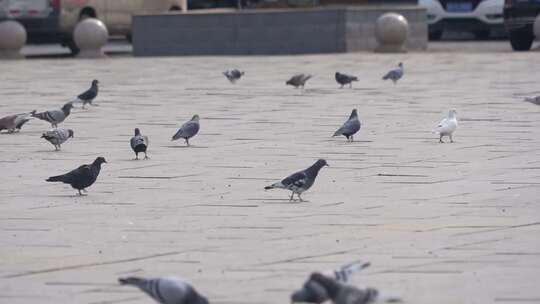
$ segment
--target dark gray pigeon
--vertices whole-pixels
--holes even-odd
[[[25,123],[29,121],[29,120],[33,118],[31,116],[37,111],[33,110],[35,111],[30,112],[11,115],[0,118],[0,131],[4,130],[4,129],[8,130],[9,133],[12,133],[16,131],[20,131],[20,130]]]
[[[341,89],[342,87],[343,89],[344,85],[348,84],[351,89],[352,87],[352,82],[354,81],[358,81],[358,78],[354,76],[340,73],[336,71],[335,75],[335,79],[337,83],[341,85]]]
[[[403,67],[403,63],[400,62],[397,67],[389,71],[382,79],[385,80],[389,79],[393,81],[394,84],[396,84],[399,79],[403,76],[404,72]]]
[[[56,151],[60,150],[61,149],[61,145],[69,139],[74,137],[74,132],[70,129],[57,128],[46,132],[42,134],[41,138],[43,138],[48,141],[52,144],[54,145]]]
[[[340,283],[336,280],[330,277],[325,276],[319,273],[313,273],[310,277],[310,281],[320,284],[326,291],[329,297],[334,304],[366,304],[375,302],[378,297],[378,291],[372,288],[360,289],[356,287]]]
[[[145,155],[144,159],[148,159],[147,153],[147,149],[149,142],[148,137],[141,134],[139,129],[135,128],[134,132],[134,136],[130,139],[130,144],[132,149],[136,155],[136,159],[138,160],[138,153],[144,153]]]
[[[312,75],[308,74],[297,74],[293,76],[286,82],[287,85],[291,85],[295,87],[296,88],[300,87],[303,89],[305,85],[306,82],[311,78],[312,78]]]
[[[123,285],[132,285],[137,287],[147,294],[159,303],[164,304],[207,304],[209,303],[207,299],[196,291],[189,283],[182,279],[175,277],[169,277],[153,278],[149,279],[137,277],[118,278],[119,283]]]
[[[294,303],[302,302],[303,303],[314,303],[318,304],[324,302],[329,298],[325,288],[318,283],[308,279],[304,284],[301,289],[294,292],[291,296],[291,302]],[[336,280],[340,282],[348,282],[351,276],[362,269],[367,268],[370,264],[369,262],[356,261],[343,265],[336,269],[327,273],[331,276]]]
[[[53,126],[51,127],[56,128],[58,124],[63,122],[70,114],[72,107],[73,109],[73,104],[70,102],[64,105],[61,109],[57,110],[52,110],[39,113],[32,114],[32,118],[33,117],[49,122]]]
[[[183,138],[188,146],[190,146],[189,141],[189,139],[197,134],[200,128],[199,120],[199,116],[198,115],[194,115],[191,119],[191,120],[183,124],[181,127],[172,138],[172,141],[177,140],[181,138]]]
[[[94,79],[91,83],[91,87],[87,90],[79,95],[77,97],[73,102],[78,102],[82,103],[82,108],[85,109],[85,105],[88,104],[92,105],[93,100],[97,97],[99,89],[98,87],[99,83],[99,81]]]
[[[348,119],[333,135],[333,137],[342,135],[346,137],[348,141],[353,142],[353,136],[360,130],[361,126],[361,124],[358,118],[357,110],[353,109]]]
[[[306,169],[302,171],[297,172],[287,177],[281,181],[265,187],[265,191],[266,190],[277,188],[286,189],[292,191],[290,198],[290,201],[293,201],[294,194],[297,194],[300,202],[302,202],[301,194],[307,190],[313,185],[316,178],[320,169],[324,166],[328,166],[327,162],[323,159],[318,159],[313,165]]]
[[[233,82],[233,84],[238,80],[245,74],[244,72],[237,69],[232,69],[224,72],[223,73],[232,84]]]
[[[107,163],[104,157],[97,157],[93,163],[87,165],[83,165],[63,175],[55,176],[51,177],[46,180],[48,182],[62,182],[68,184],[70,184],[73,188],[78,190],[78,194],[82,196],[81,190],[86,191],[85,189],[93,184],[96,180],[100,172],[102,162],[103,163]]]

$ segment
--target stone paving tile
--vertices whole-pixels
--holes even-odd
[[[357,258],[371,261],[373,265],[355,279],[353,283],[378,287],[381,291],[402,296],[409,303],[540,303],[538,271],[540,264],[540,209],[538,203],[540,184],[540,107],[522,101],[522,96],[539,94],[536,53],[437,53],[388,55],[362,53],[356,54],[276,57],[202,57],[89,60],[31,60],[20,62],[1,62],[0,114],[55,108],[86,87],[91,79],[98,78],[103,86],[96,106],[85,111],[77,108],[62,126],[74,129],[76,135],[57,152],[38,136],[50,126],[42,121],[32,121],[18,134],[1,134],[0,187],[0,303],[151,303],[150,299],[134,289],[117,286],[117,276],[177,274],[188,278],[215,303],[288,303],[290,292],[299,286],[311,271],[328,269]],[[264,186],[308,165],[323,156],[331,166],[322,170],[314,187],[304,195],[305,203],[289,203],[287,191],[263,191]],[[100,155],[109,160],[87,197],[77,197],[69,186],[43,182],[48,176],[63,173]],[[453,144],[440,144],[430,131],[451,107],[457,109],[460,124]],[[353,144],[330,136],[355,106],[364,125]],[[201,117],[201,132],[189,148],[169,140],[179,126],[197,112]],[[134,126],[150,137],[149,161],[134,161],[128,142]],[[314,73],[304,93],[285,86],[284,81],[295,72]],[[406,77],[396,86],[379,78],[400,60],[405,63]],[[336,70],[359,75],[353,89],[339,89],[332,76]],[[246,77],[232,86],[220,73],[231,66],[246,70]]]

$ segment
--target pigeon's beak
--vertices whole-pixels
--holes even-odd
[[[329,167],[329,164],[324,165],[327,166]]]

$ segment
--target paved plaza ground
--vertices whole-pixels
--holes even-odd
[[[0,62],[0,116],[32,110],[55,109],[87,88],[94,77],[103,84],[94,108],[76,109],[61,126],[76,132],[59,153],[39,135],[51,126],[43,121],[30,121],[19,134],[0,134],[0,303],[153,303],[148,297],[134,288],[118,286],[116,278],[128,275],[155,276],[173,274],[188,278],[212,303],[249,304],[290,303],[289,296],[312,271],[330,269],[357,259],[372,261],[372,266],[354,277],[353,284],[378,288],[383,293],[401,296],[407,304],[484,303],[540,303],[540,231],[540,107],[522,100],[524,96],[539,95],[540,53],[442,51],[390,55],[366,53],[276,57],[238,57],[116,58],[101,60],[52,59]],[[307,202],[289,203],[287,190],[264,191],[263,187],[311,164],[318,158],[325,158],[331,166],[323,168],[313,188],[302,195]],[[99,156],[108,159],[87,197],[80,197],[67,185],[44,182],[47,177],[64,173]],[[440,144],[431,130],[451,108],[457,109],[459,124],[454,143]],[[169,141],[177,128],[194,114],[201,115],[201,132],[187,149],[182,142]],[[353,144],[330,135],[344,122],[353,108],[357,108],[363,125]],[[149,160],[135,161],[128,143],[135,126],[150,138]],[[304,92],[285,86],[285,81],[295,72],[313,73]],[[396,85],[381,80],[381,76],[401,60],[405,66],[405,77]],[[351,89],[339,89],[332,76],[338,71],[354,74],[361,80]],[[231,66],[247,71],[244,79],[232,86],[220,73]]]

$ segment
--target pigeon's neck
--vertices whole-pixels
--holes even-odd
[[[450,112],[448,116],[449,119],[456,119],[456,114],[455,116],[454,112]]]
[[[353,112],[350,114],[349,120],[354,119],[358,118],[357,117],[357,113]]]
[[[322,166],[317,163],[316,163],[307,169],[306,170],[307,175],[311,177],[316,177],[318,173],[322,167]]]
[[[64,106],[62,109],[62,110],[65,115],[69,115],[71,110],[71,108],[67,106]]]
[[[338,283],[332,279],[324,277],[322,277],[319,282],[325,289],[329,297],[333,299],[337,294],[340,288],[340,287],[339,283]]]

